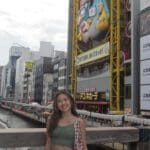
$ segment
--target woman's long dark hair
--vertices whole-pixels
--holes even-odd
[[[78,117],[79,116],[76,110],[74,99],[70,93],[66,91],[62,90],[64,91],[59,91],[55,96],[53,104],[53,111],[52,116],[51,114],[49,121],[48,119],[48,123],[47,130],[49,135],[51,136],[53,131],[56,127],[60,118],[62,117],[62,113],[61,112],[58,108],[57,104],[57,100],[58,96],[62,94],[67,96],[70,100],[71,106],[71,112],[73,115]]]

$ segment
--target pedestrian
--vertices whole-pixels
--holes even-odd
[[[48,119],[47,123],[46,140],[45,150],[87,150],[86,139],[85,124],[83,120],[79,117],[75,108],[75,104],[74,99],[71,94],[65,91],[59,91],[56,95],[54,99],[53,108],[53,112],[51,116]]]

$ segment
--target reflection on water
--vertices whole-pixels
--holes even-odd
[[[32,128],[39,127],[35,125],[29,122],[28,122],[25,120],[19,117],[14,115],[12,112],[1,109],[0,110],[0,120],[2,120],[7,123],[10,128]]]
[[[44,150],[44,148],[40,147],[30,148],[32,147],[26,147],[22,148],[0,148],[0,150]]]
[[[14,115],[12,112],[8,111],[5,110],[0,108],[0,120],[1,120],[6,123],[7,123],[8,127],[13,128],[35,128],[40,126],[38,126],[33,124],[29,122],[28,122],[25,120],[19,117]],[[39,148],[35,147],[33,148],[29,147],[25,147],[23,148],[0,148],[0,150],[43,150],[43,148],[41,147],[37,147]]]

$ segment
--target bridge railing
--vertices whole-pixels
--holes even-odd
[[[86,128],[87,138],[87,144],[106,143],[115,143],[113,142],[120,143],[127,143],[131,146],[128,147],[133,150],[135,150],[137,146],[137,142],[139,141],[139,131],[137,128],[131,127],[97,127],[99,128],[89,127],[91,128]],[[46,136],[45,134],[46,130],[45,128],[27,128],[19,129],[21,128],[16,129],[11,128],[7,129],[0,129],[0,147],[4,147],[2,148],[9,147],[30,147],[45,146]]]

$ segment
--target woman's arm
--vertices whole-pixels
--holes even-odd
[[[50,116],[47,120],[47,124],[46,135],[46,139],[45,150],[51,150],[51,140],[50,136],[48,132],[48,129],[50,125]]]
[[[87,149],[86,136],[86,128],[85,121],[81,119],[80,121],[81,133],[83,145],[84,146],[84,150],[89,150]]]
[[[46,139],[45,150],[51,150],[51,141],[50,137],[46,131]]]

